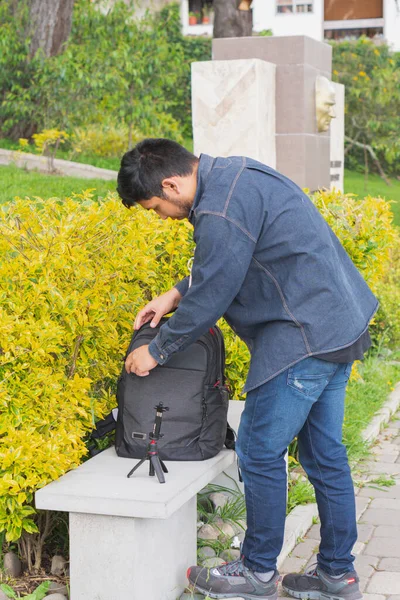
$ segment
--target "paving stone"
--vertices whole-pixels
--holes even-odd
[[[367,508],[371,501],[370,498],[362,497],[357,497],[355,501],[356,503],[356,512],[357,520],[359,520]]]
[[[390,600],[400,600],[400,595],[392,595],[387,599]]]
[[[307,539],[311,539],[315,540],[320,541],[320,524],[314,524],[307,533],[306,538]]]
[[[380,594],[363,594],[363,600],[386,600],[385,596]]]
[[[372,525],[362,524],[358,524],[357,526],[358,536],[357,540],[364,543],[368,542],[371,538],[374,533],[374,531],[376,528]],[[386,537],[390,537],[392,536],[388,536]]]
[[[396,463],[396,462],[400,455],[399,451],[397,454],[380,454],[379,456],[379,460],[380,462],[389,463]]]
[[[379,558],[377,557],[364,555],[357,555],[354,563],[355,569],[360,577],[367,579],[374,573],[379,562]]]
[[[373,534],[373,538],[385,537],[386,538],[400,538],[400,527],[387,526],[383,525],[378,525],[380,526],[375,527]]]
[[[396,594],[400,589],[400,572],[377,572],[372,575],[370,580],[366,589],[367,593]]]
[[[395,447],[396,445],[391,442],[387,441],[380,441],[378,445],[373,448],[372,451],[373,454],[380,453],[386,454],[394,452],[395,453],[399,450]]]
[[[304,568],[304,571],[306,571],[317,564],[317,553],[314,553],[309,559],[307,563]]]
[[[394,426],[391,424],[389,427],[385,428],[382,432],[383,439],[386,440],[386,438],[391,437],[397,437],[398,433],[399,433],[398,428]]]
[[[292,551],[291,555],[295,557],[307,559],[313,554],[316,548],[319,545],[317,541],[312,539],[307,539],[296,546]]]
[[[394,510],[380,509],[376,509],[368,508],[365,512],[362,518],[362,522],[367,523],[378,525],[387,525],[400,526],[400,511]]]
[[[366,546],[367,545],[359,541],[357,541],[353,547],[352,552],[355,556],[356,555],[362,554],[365,549]]]
[[[400,504],[399,499],[382,498],[372,499],[370,506],[371,509],[384,509],[395,510],[400,511]]]
[[[382,538],[373,538],[366,546],[364,553],[366,555],[378,556],[383,558],[386,557],[400,557],[400,543],[398,539],[390,538]]]
[[[303,558],[300,558],[291,556],[286,558],[281,567],[279,571],[283,574],[292,573],[302,573],[304,568],[307,561]]]
[[[388,498],[396,498],[400,499],[400,485],[397,485],[389,487],[381,488],[377,489],[375,485],[373,487],[366,485],[361,490],[359,494],[360,497],[364,497],[377,498],[381,497]]]
[[[388,557],[390,558],[382,558],[382,559],[379,564],[379,570],[382,571],[392,571],[394,572],[399,571],[400,573],[400,558],[392,557]]]
[[[367,470],[372,474],[378,473],[376,474],[393,475],[400,473],[400,469],[399,465],[390,463],[380,462],[369,462],[366,466]]]

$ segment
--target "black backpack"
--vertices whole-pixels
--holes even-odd
[[[170,409],[163,413],[161,432],[162,436],[158,443],[159,459],[179,461],[195,461],[208,459],[218,454],[225,444],[228,449],[235,449],[235,434],[227,423],[227,414],[229,402],[229,393],[225,383],[225,353],[223,336],[219,328],[215,325],[184,351],[174,354],[165,365],[159,365],[152,370],[148,376],[142,377],[127,373],[124,366],[118,380],[117,389],[118,410],[96,425],[96,431],[92,434],[92,438],[99,438],[113,429],[116,421],[115,445],[117,454],[122,457],[141,459],[146,453],[156,414],[155,406],[161,402]],[[164,317],[158,327],[153,328],[147,323],[134,333],[125,358],[135,349],[150,342],[156,336],[161,325],[167,321]]]

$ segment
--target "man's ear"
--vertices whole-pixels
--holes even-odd
[[[162,188],[167,192],[173,192],[178,194],[180,193],[180,189],[177,181],[175,177],[171,177],[169,178],[165,178],[162,182]]]

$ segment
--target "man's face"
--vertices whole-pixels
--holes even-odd
[[[186,204],[184,201],[169,199],[171,198],[160,198],[155,196],[148,200],[142,201],[139,203],[145,210],[154,210],[161,219],[166,220],[168,217],[176,220],[181,220],[188,217],[191,207],[191,203]]]
[[[184,177],[178,176],[167,178],[162,181],[163,197],[154,196],[147,200],[140,201],[139,203],[145,210],[152,210],[158,214],[163,220],[170,218],[177,220],[181,220],[188,217],[195,197],[197,186],[197,171],[198,165],[196,164],[192,174]]]

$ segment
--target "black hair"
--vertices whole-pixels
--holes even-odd
[[[174,176],[187,176],[191,174],[198,159],[181,145],[171,140],[160,138],[147,138],[139,143],[131,150],[125,153],[121,160],[121,164],[117,179],[118,184],[117,191],[121,198],[124,205],[128,208],[143,200],[147,200],[155,196],[161,198],[165,197],[163,192],[162,181],[166,178]]]

